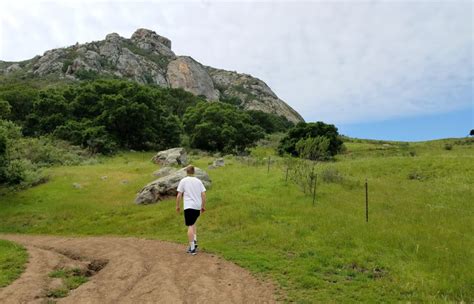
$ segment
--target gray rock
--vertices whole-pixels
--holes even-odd
[[[166,176],[177,171],[177,169],[172,167],[163,167],[153,173],[154,176],[159,178],[160,177]]]
[[[278,98],[276,94],[270,89],[266,83],[259,79],[247,74],[241,74],[236,72],[213,68],[208,66],[205,67],[215,85],[223,95],[237,97],[242,101],[242,106],[247,110],[257,110],[278,115],[283,115],[289,120],[296,123],[305,120],[298,113],[282,100]]]
[[[81,189],[82,187],[82,185],[78,183],[74,183],[72,184],[73,188],[77,189]]]
[[[170,149],[158,152],[152,159],[153,162],[159,164],[163,166],[174,165],[184,166],[188,165],[187,154],[184,148],[174,148]]]
[[[177,187],[180,180],[187,176],[186,169],[185,167],[166,176],[160,178],[150,183],[143,188],[137,195],[135,202],[137,204],[148,204],[157,202],[163,199],[177,194]],[[204,171],[199,168],[195,167],[195,174],[194,176],[198,178],[202,181],[206,188],[211,186],[211,181],[208,174]]]
[[[214,159],[213,166],[216,167],[221,167],[225,165],[225,163],[224,158],[219,158],[215,160]]]
[[[184,56],[180,56],[175,60],[171,61],[168,65],[167,76],[168,82],[171,88],[181,88],[196,95],[203,95],[210,100],[219,100],[219,91],[215,88],[211,78],[203,66],[190,57]]]
[[[135,31],[131,37],[131,41],[135,43],[139,47],[145,50],[171,57],[175,57],[175,54],[171,50],[171,40],[165,37],[159,35],[155,32],[150,30],[141,28]]]
[[[15,63],[11,65],[6,69],[6,72],[7,74],[10,73],[17,71],[17,70],[21,70],[21,68],[19,64]]]
[[[103,176],[102,175],[101,180],[107,180],[108,178],[108,176]]]

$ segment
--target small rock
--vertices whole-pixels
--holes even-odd
[[[225,163],[224,158],[220,158],[216,159],[213,163],[213,166],[216,167],[221,167],[225,165]]]
[[[129,184],[129,181],[127,180],[122,180],[121,183],[124,184]]]
[[[108,178],[108,176],[102,176],[101,179],[103,180],[107,180]]]
[[[76,189],[81,189],[82,187],[82,185],[78,183],[73,183],[72,186]]]

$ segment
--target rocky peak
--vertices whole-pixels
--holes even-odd
[[[248,110],[257,110],[284,116],[291,121],[296,122],[303,121],[302,117],[281,99],[261,80],[246,74],[228,71],[205,66],[188,56],[176,56],[171,49],[171,41],[151,30],[140,28],[134,32],[130,39],[122,37],[116,33],[107,34],[105,40],[91,42],[47,51],[41,56],[20,62],[0,62],[0,76],[33,77],[55,76],[59,79],[83,80],[101,76],[109,76],[129,79],[141,83],[158,85],[164,87],[181,88],[196,95],[203,95],[209,100],[223,100],[231,98],[239,100],[242,107]]]
[[[137,30],[136,30],[131,37],[131,40],[135,43],[140,44],[138,43],[147,44],[152,46],[154,45],[161,44],[165,46],[170,49],[171,49],[171,40],[165,37],[159,35],[155,32],[151,30],[141,28]]]
[[[122,38],[119,34],[115,33],[111,33],[107,35],[106,34],[106,38],[105,40],[109,42],[119,42]]]

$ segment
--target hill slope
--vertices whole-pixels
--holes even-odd
[[[61,79],[80,80],[105,75],[129,79],[140,83],[157,85],[165,87],[181,88],[196,95],[203,95],[209,100],[216,100],[224,98],[238,98],[243,108],[257,110],[282,115],[292,122],[304,121],[302,117],[293,109],[282,100],[262,81],[249,75],[204,66],[189,56],[177,56],[171,49],[171,40],[146,29],[139,29],[128,39],[124,38],[115,33],[108,34],[104,40],[75,45],[46,51],[42,56],[37,56],[29,60],[18,62],[10,62],[0,61],[0,75],[6,78],[14,77],[27,78],[50,77],[54,79]]]

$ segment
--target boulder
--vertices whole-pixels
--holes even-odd
[[[215,160],[214,159],[213,166],[216,167],[221,167],[225,165],[225,163],[224,158],[219,158]]]
[[[154,176],[159,178],[160,177],[166,176],[178,170],[172,167],[163,167],[153,173]]]
[[[163,199],[177,194],[177,187],[181,179],[187,176],[186,169],[185,167],[166,176],[160,178],[150,183],[143,188],[137,195],[135,202],[137,204],[148,204],[157,202]],[[199,168],[195,167],[195,172],[194,176],[198,178],[202,181],[206,188],[211,185],[211,181],[207,173],[203,170]]]
[[[174,148],[170,149],[158,152],[152,159],[153,162],[162,165],[166,166],[173,165],[186,166],[188,165],[187,154],[184,148]]]

